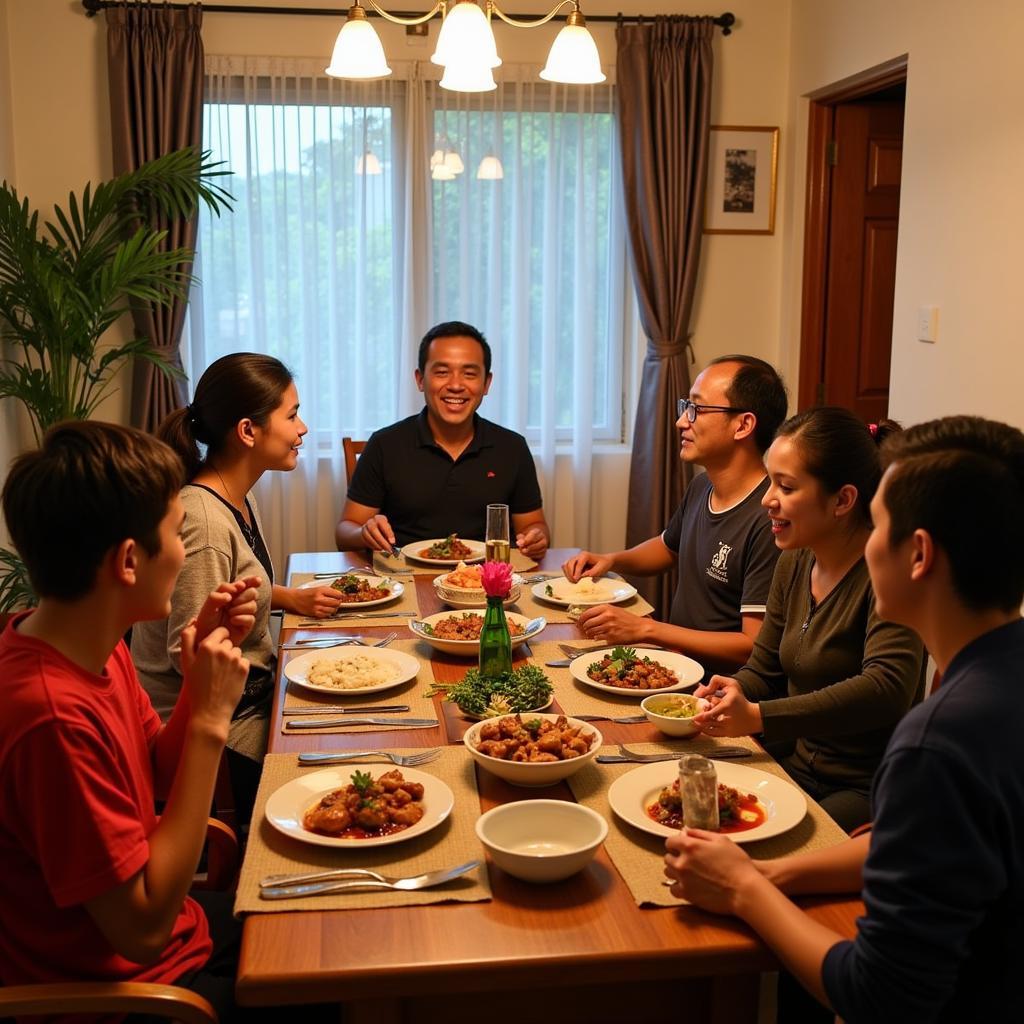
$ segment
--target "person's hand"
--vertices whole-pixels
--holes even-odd
[[[391,553],[396,544],[396,539],[387,517],[379,513],[372,516],[363,523],[360,532],[363,541],[366,547],[372,550]]]
[[[290,611],[296,614],[311,618],[325,618],[335,613],[341,601],[341,592],[328,585],[300,588],[289,588],[289,597]]]
[[[226,735],[226,730],[243,691],[249,668],[249,662],[230,638],[228,629],[222,626],[216,627],[199,643],[196,639],[197,628],[193,622],[181,632],[182,663],[189,666],[184,675],[184,686],[187,693],[192,720],[207,724]]]
[[[612,569],[613,561],[610,556],[586,551],[581,551],[563,563],[562,570],[565,577],[571,582],[575,583],[584,577],[600,577]]]
[[[645,641],[648,635],[652,620],[634,614],[616,606],[604,604],[588,608],[580,615],[577,625],[581,632],[590,639],[610,644],[625,644]]]
[[[523,554],[532,559],[541,559],[548,549],[548,537],[545,531],[537,524],[516,535],[516,546]]]
[[[736,678],[714,675],[706,686],[699,687],[694,695],[708,697],[712,704],[710,708],[694,716],[692,721],[705,734],[716,737],[735,737],[762,733],[762,721],[759,705],[747,700]]]
[[[673,881],[671,891],[674,896],[686,899],[702,909],[721,914],[735,914],[737,895],[741,887],[764,878],[753,862],[740,846],[723,834],[694,829],[684,829],[666,840],[665,875]]]
[[[207,598],[197,615],[188,625],[194,628],[195,635],[194,646],[198,646],[214,630],[220,627],[226,628],[231,642],[237,646],[241,645],[254,626],[257,606],[257,592],[261,581],[258,576],[252,576],[219,585]],[[183,644],[181,653],[183,674],[188,672],[191,654],[187,652]]]

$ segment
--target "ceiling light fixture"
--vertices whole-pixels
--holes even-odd
[[[388,13],[373,0],[365,0],[372,10],[390,22],[405,26],[423,24],[440,12],[443,19],[432,62],[445,68],[440,83],[441,88],[462,92],[482,92],[496,89],[492,70],[500,65],[491,20],[494,15],[515,28],[536,28],[549,22],[568,4],[572,8],[548,55],[541,77],[547,81],[568,84],[595,84],[605,80],[597,49],[580,8],[579,0],[560,0],[548,14],[529,20],[513,18],[503,12],[494,0],[483,0],[483,7],[475,0],[438,0],[430,11],[421,16],[404,17]],[[339,78],[363,79],[384,77],[391,74],[379,37],[367,20],[367,13],[359,0],[355,1],[339,34],[327,74]]]

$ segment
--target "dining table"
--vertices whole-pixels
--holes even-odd
[[[762,974],[779,970],[777,959],[744,923],[681,903],[675,906],[639,906],[604,847],[583,871],[561,882],[542,886],[518,880],[487,861],[490,899],[414,906],[325,909],[309,898],[304,909],[245,915],[236,994],[241,1006],[337,1003],[344,1007],[345,1024],[508,1022],[547,1018],[563,1024],[579,1021],[662,1021],[668,1018],[724,1024],[757,1022]],[[292,694],[282,669],[299,651],[281,651],[269,731],[269,754],[294,755],[304,751],[386,750],[442,746],[470,758],[460,744],[469,722],[454,705],[434,695],[438,726],[369,732],[284,731],[283,709]],[[475,766],[480,814],[501,803],[532,798],[574,799],[566,782],[539,789],[518,788]],[[863,905],[855,896],[800,897],[799,902],[812,918],[845,937],[853,937]],[[289,556],[286,577],[293,581],[369,564],[365,552],[307,552]],[[432,650],[420,674],[423,685],[459,681],[473,661]],[[434,571],[397,576],[414,591],[420,617],[447,609],[433,586]],[[600,723],[605,743],[653,743],[665,738],[650,724]],[[393,632],[412,640],[406,616],[363,627],[347,621],[338,631],[374,637]],[[585,639],[574,621],[549,622],[542,639],[578,643]],[[575,549],[549,549],[532,572],[555,575]],[[305,628],[286,618],[281,643],[324,635],[323,629]],[[527,654],[521,646],[514,651],[517,663]],[[267,825],[253,818],[253,833]]]

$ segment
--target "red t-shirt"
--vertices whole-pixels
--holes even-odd
[[[0,979],[7,984],[68,980],[126,980],[168,983],[205,964],[212,949],[205,915],[195,902],[186,898],[162,957],[155,963],[141,966],[116,954],[83,905],[136,874],[149,860],[148,836],[156,824],[150,746],[161,725],[137,679],[126,645],[119,643],[100,675],[90,674],[45,643],[20,634],[14,627],[25,617],[19,615],[0,636],[0,876]]]

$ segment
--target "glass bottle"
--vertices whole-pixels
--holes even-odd
[[[719,827],[718,792],[717,773],[714,764],[708,759],[700,755],[690,754],[683,756],[679,762],[679,784],[684,826],[712,831],[717,831]]]
[[[503,605],[503,598],[499,596],[487,596],[487,607],[480,636],[479,653],[479,670],[482,678],[496,678],[512,670],[511,638]]]

